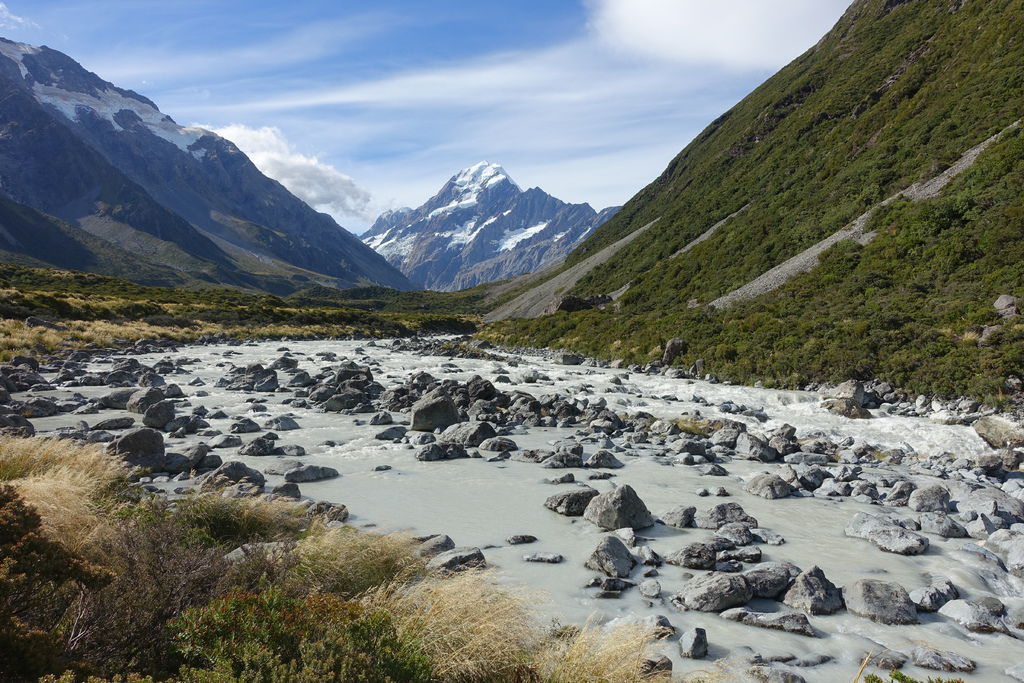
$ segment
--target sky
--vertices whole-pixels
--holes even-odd
[[[447,0],[288,0],[6,0],[0,3],[0,36],[63,51],[111,83],[143,93],[180,124],[205,126],[234,141],[267,174],[353,232],[363,232],[383,209],[420,205],[461,169],[483,160],[499,163],[523,188],[538,186],[564,201],[589,203],[597,209],[623,203],[659,175],[673,157],[710,122],[782,66],[812,46],[840,17],[850,0],[517,0],[510,2]]]

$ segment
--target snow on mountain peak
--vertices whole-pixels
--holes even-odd
[[[40,53],[40,48],[31,45],[0,39],[0,54],[9,58],[16,63],[23,78],[27,75],[28,71],[22,62],[22,58],[26,55]]]
[[[40,103],[51,106],[72,122],[80,122],[81,109],[89,110],[98,117],[107,120],[117,132],[124,129],[115,117],[125,111],[135,114],[144,126],[155,135],[173,144],[183,151],[189,151],[189,147],[200,138],[211,133],[201,128],[180,126],[145,99],[130,92],[119,89],[90,74],[96,80],[96,88],[88,88],[92,92],[84,92],[54,84],[45,84],[36,80],[31,83],[32,94]],[[0,38],[0,55],[14,61],[25,78],[30,72],[23,61],[25,56],[42,54],[45,49]]]
[[[506,181],[512,185],[517,191],[522,192],[521,188],[512,180],[500,165],[482,161],[461,171],[450,179],[446,189],[450,187],[454,196],[446,205],[435,209],[430,213],[431,217],[473,207],[478,203],[480,194],[485,190]]]
[[[458,187],[471,191],[488,187],[504,180],[512,182],[506,171],[499,165],[485,161],[482,161],[461,171],[451,180]]]

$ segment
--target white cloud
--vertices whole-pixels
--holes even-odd
[[[780,67],[808,49],[831,27],[851,0],[720,0],[709,2],[705,0],[591,0],[591,27],[598,37],[612,47],[626,53],[691,65],[712,64],[740,69]]]
[[[400,205],[420,205],[455,172],[484,158],[501,163],[523,187],[536,185],[565,201],[590,203],[597,208],[624,202],[657,176],[694,135],[782,65],[814,44],[839,19],[849,0],[722,0],[707,5],[686,0],[589,0],[589,22],[578,35],[543,48],[515,51],[492,51],[456,61],[437,61],[414,68],[340,71],[329,76],[256,79],[200,84],[210,97],[198,98],[194,89],[161,93],[159,103],[176,118],[209,120],[222,125],[243,120],[249,127],[276,126],[285,130],[298,149],[317,149],[321,159],[350,172],[375,191],[366,213]],[[353,217],[347,226],[357,231],[369,223]]]
[[[264,174],[282,183],[287,189],[317,210],[331,215],[340,223],[353,218],[364,221],[368,218],[367,210],[371,197],[370,193],[356,184],[353,179],[315,157],[307,156],[296,151],[278,128],[270,127],[253,128],[240,124],[232,124],[219,128],[210,128],[217,134],[235,143]]]
[[[5,2],[0,2],[0,28],[11,29],[30,27],[36,27],[36,24],[27,18],[14,14],[7,6]]]

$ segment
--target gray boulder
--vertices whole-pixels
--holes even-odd
[[[948,490],[943,486],[936,484],[932,484],[915,489],[910,495],[907,503],[907,507],[912,510],[919,512],[946,512],[949,506],[949,502],[950,498]]]
[[[374,438],[377,440],[386,441],[392,441],[403,438],[408,430],[405,427],[400,425],[394,425],[386,428],[377,433]]]
[[[697,627],[683,631],[679,640],[679,652],[682,657],[690,659],[701,659],[707,656],[708,650],[708,643],[705,629]]]
[[[425,539],[417,548],[417,554],[422,557],[430,558],[447,551],[452,550],[456,547],[454,541],[448,536],[444,534],[439,534]]]
[[[240,461],[228,461],[205,475],[203,475],[203,481],[214,481],[222,478],[234,483],[246,480],[260,486],[265,485],[265,478],[262,473],[254,469],[250,468]]]
[[[587,468],[599,468],[616,469],[624,467],[623,463],[616,458],[610,451],[602,449],[597,451],[590,456],[583,462],[583,466]]]
[[[255,457],[270,456],[274,448],[274,441],[263,437],[259,437],[239,448],[238,454],[244,456]]]
[[[635,529],[641,529],[653,526],[654,519],[646,506],[630,485],[622,485],[606,493],[598,495],[591,500],[584,512],[583,517],[604,530],[613,530],[628,527]]]
[[[158,389],[154,387],[139,389],[131,393],[126,400],[124,408],[130,412],[140,414],[144,414],[149,407],[161,401],[165,398],[162,392]]]
[[[967,529],[944,512],[924,512],[917,518],[922,532],[933,533],[946,538],[964,538],[968,536]]]
[[[691,569],[714,569],[716,561],[716,549],[714,545],[707,543],[692,543],[664,558],[666,563]]]
[[[956,622],[968,631],[979,633],[1011,633],[1004,620],[1006,613],[1005,607],[997,598],[984,598],[979,600],[954,599],[947,602],[938,610],[939,614]]]
[[[1010,318],[1018,314],[1018,302],[1017,297],[1006,294],[1001,294],[995,301],[993,305],[998,315],[1003,318]]]
[[[287,482],[303,483],[319,481],[338,477],[339,473],[336,469],[318,465],[306,464],[297,467],[286,472],[284,477]]]
[[[681,354],[685,353],[688,349],[688,345],[686,341],[677,337],[675,337],[668,340],[665,344],[662,359],[662,364],[666,366],[671,366],[675,359]]]
[[[499,436],[486,439],[479,445],[480,451],[505,453],[510,451],[514,451],[518,450],[518,446],[515,441],[507,437],[503,437]]]
[[[293,482],[287,482],[276,486],[271,490],[271,494],[285,498],[295,499],[296,500],[301,497],[301,493],[297,484]]]
[[[765,562],[755,567],[745,570],[742,574],[751,590],[754,598],[777,600],[792,584],[796,576],[800,574],[800,570],[797,566],[790,563],[772,562]]]
[[[775,473],[766,473],[757,475],[750,480],[745,486],[745,490],[750,493],[768,499],[775,499],[784,498],[790,496],[794,490],[792,486]]]
[[[744,575],[730,573],[709,573],[693,579],[686,583],[681,591],[673,597],[673,601],[686,609],[708,612],[720,612],[726,609],[744,605],[752,599],[753,593]]]
[[[904,528],[887,519],[858,511],[852,518],[844,530],[847,536],[868,540],[884,551],[905,555],[915,555],[923,553],[928,547],[928,541],[926,537]]]
[[[485,558],[481,550],[475,547],[459,547],[440,553],[432,558],[427,564],[427,571],[441,574],[454,573],[474,569],[482,569],[487,567]]]
[[[971,425],[979,436],[994,448],[1012,448],[1017,446],[1024,445],[1024,426],[1001,416],[995,415],[981,417]]]
[[[497,435],[492,425],[487,422],[466,422],[451,425],[439,435],[439,440],[448,443],[456,443],[468,447],[478,447],[485,441]]]
[[[124,462],[132,466],[148,468],[155,471],[161,470],[164,464],[165,456],[165,447],[163,435],[155,429],[144,427],[129,431],[117,438],[109,444],[108,448],[112,454],[119,456]]]
[[[161,430],[170,422],[175,418],[175,406],[173,402],[168,400],[162,400],[149,406],[143,414],[143,423],[146,427]]]
[[[543,461],[541,467],[548,469],[579,468],[583,466],[582,458],[580,454],[568,451],[561,451],[555,453]]]
[[[135,422],[135,418],[127,416],[126,417],[110,418],[99,421],[90,428],[94,431],[105,431],[126,429],[132,427]]]
[[[923,668],[940,671],[951,672],[972,672],[976,667],[975,661],[951,652],[937,650],[924,646],[919,646],[912,651],[911,658],[914,664]]]
[[[790,633],[811,637],[819,637],[811,626],[805,614],[798,612],[788,612],[768,613],[752,611],[745,607],[738,607],[721,612],[721,617],[733,621],[756,627],[783,631]]]
[[[1016,498],[999,489],[991,487],[986,487],[972,491],[960,498],[957,502],[957,508],[960,513],[971,512],[992,517],[998,517],[1009,524],[1024,522],[1024,501]]]
[[[591,500],[599,495],[598,491],[589,487],[581,487],[551,495],[544,503],[544,507],[566,516],[582,516]]]
[[[895,583],[869,579],[861,579],[843,589],[843,598],[849,612],[876,622],[886,624],[913,624],[918,622],[916,607],[903,587]]]
[[[439,428],[443,430],[460,421],[458,410],[450,397],[442,389],[438,388],[426,394],[412,406],[411,419],[411,430],[416,431],[425,431],[430,432]]]
[[[910,597],[920,611],[929,612],[936,612],[946,603],[959,597],[959,593],[956,587],[946,578],[940,578],[933,581],[930,585],[910,592]]]
[[[696,513],[696,507],[690,506],[678,506],[660,516],[661,521],[668,526],[681,529],[692,527],[695,513]]]
[[[843,607],[843,600],[841,591],[830,581],[826,577],[821,569],[815,565],[802,572],[794,579],[793,584],[783,597],[783,603],[789,606],[814,615],[823,615],[835,613]]]
[[[717,529],[724,524],[732,522],[738,522],[746,524],[753,528],[759,526],[756,518],[747,514],[739,504],[732,502],[727,502],[716,505],[704,511],[697,513],[694,518],[695,527],[709,529]]]
[[[275,431],[287,431],[300,429],[300,426],[294,418],[285,415],[272,418],[264,424],[264,428]]]
[[[100,397],[99,401],[102,406],[109,409],[124,410],[127,408],[127,403],[131,396],[139,390],[136,388],[120,388],[112,391]]]
[[[585,567],[598,571],[612,577],[624,578],[628,576],[636,565],[636,561],[625,544],[617,536],[604,536],[585,563]]]

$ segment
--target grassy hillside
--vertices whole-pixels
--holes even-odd
[[[1015,323],[1004,324],[985,347],[978,344],[979,326],[996,322],[991,304],[1000,293],[1023,294],[1019,267],[1024,231],[1021,197],[1024,149],[1017,130],[984,153],[974,169],[956,179],[937,199],[916,204],[898,202],[877,213],[869,227],[881,233],[868,247],[843,242],[824,256],[821,267],[778,290],[722,312],[688,306],[692,299],[703,305],[741,285],[839,229],[884,198],[944,170],[970,148],[1019,119],[1024,108],[1024,0],[961,3],[944,0],[859,0],[817,46],[783,69],[699,135],[660,176],[569,258],[571,264],[660,216],[659,223],[610,262],[592,271],[576,288],[576,294],[602,293],[632,283],[617,312],[589,312],[495,325],[487,334],[496,339],[576,348],[600,355],[640,360],[656,357],[667,337],[682,336],[691,345],[681,364],[703,357],[713,371],[742,381],[763,377],[788,386],[812,380],[879,375],[913,389],[998,396],[1007,375],[1020,371],[1022,334]],[[670,256],[717,221],[749,203],[750,207],[684,256]]]
[[[75,347],[90,343],[108,345],[116,341],[161,336],[187,341],[204,334],[223,333],[236,337],[300,337],[358,335],[373,336],[399,336],[422,332],[468,333],[476,329],[474,317],[441,305],[397,312],[364,310],[336,302],[301,302],[225,288],[197,290],[147,286],[91,273],[0,264],[0,359],[38,345],[50,351],[60,347]],[[66,324],[68,332],[26,327],[22,321],[30,315]]]

